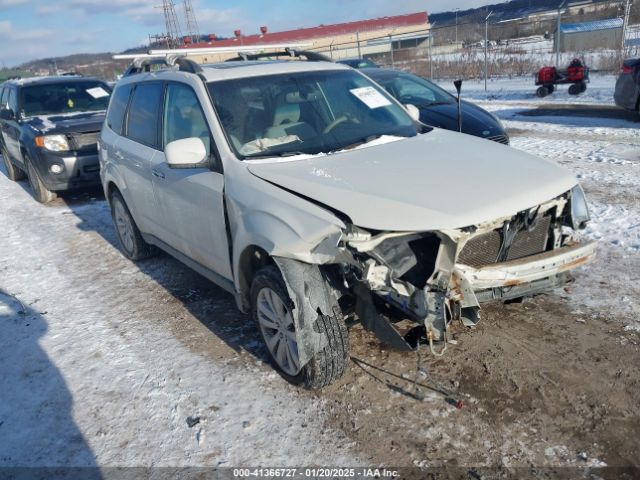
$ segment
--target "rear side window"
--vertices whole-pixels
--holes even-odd
[[[135,141],[146,145],[150,147],[158,149],[158,114],[161,106],[163,90],[162,82],[148,83],[138,84],[134,90],[128,115],[127,128],[127,137]]]
[[[107,116],[107,124],[109,128],[120,135],[124,132],[123,131],[124,118],[132,87],[131,83],[117,88],[111,99]]]

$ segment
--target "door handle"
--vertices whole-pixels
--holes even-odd
[[[124,157],[120,151],[116,151],[115,150],[114,155],[117,159],[122,160],[124,159]]]
[[[156,177],[161,179],[165,179],[165,174],[159,170],[153,169],[152,171],[152,175]]]

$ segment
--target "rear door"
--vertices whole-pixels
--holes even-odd
[[[114,157],[122,172],[126,183],[124,194],[128,206],[138,226],[142,232],[158,236],[162,216],[154,196],[151,178],[151,165],[154,157],[161,154],[160,149],[161,142],[159,128],[159,117],[162,105],[163,82],[154,81],[136,84],[132,93],[127,114],[125,118],[124,134],[118,141],[113,152]]]
[[[162,239],[172,247],[201,265],[228,279],[232,278],[224,212],[224,179],[215,147],[202,106],[208,99],[198,97],[195,90],[188,84],[175,82],[168,82],[166,89],[162,121],[163,147],[175,140],[196,137],[202,140],[208,152],[208,159],[201,164],[191,168],[169,168],[164,152],[160,152],[152,159],[152,180],[155,193],[164,214]]]

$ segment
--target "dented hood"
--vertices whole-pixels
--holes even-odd
[[[578,182],[570,172],[554,163],[493,142],[434,128],[429,133],[380,145],[305,159],[264,163],[252,163],[248,167],[251,173],[265,180],[328,206],[347,215],[356,226],[370,229],[390,231],[421,231],[459,228],[497,219],[536,206],[565,192]]]

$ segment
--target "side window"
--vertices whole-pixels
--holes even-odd
[[[132,85],[128,84],[117,88],[111,99],[107,116],[107,126],[116,133],[121,135],[123,130],[124,118],[132,87]]]
[[[435,101],[435,95],[429,89],[424,86],[419,84],[408,78],[399,77],[396,82],[396,89],[398,93],[399,99],[402,103],[403,99],[407,103],[413,99],[418,100],[423,100],[429,102]]]
[[[133,92],[133,96],[129,110],[127,124],[127,137],[135,141],[156,149],[159,147],[158,136],[158,115],[162,99],[163,84],[159,82],[138,84]]]
[[[4,87],[6,88],[0,89],[0,108],[4,109],[5,108],[7,107],[8,101],[8,96],[10,88],[8,87]]]
[[[17,115],[19,110],[18,109],[18,104],[16,92],[15,88],[10,88],[7,103],[9,108]]]
[[[196,94],[188,85],[177,83],[168,83],[164,109],[163,128],[164,146],[173,141],[187,138],[196,137],[200,138],[203,142],[207,152],[207,156],[211,157],[212,138],[201,106]]]

